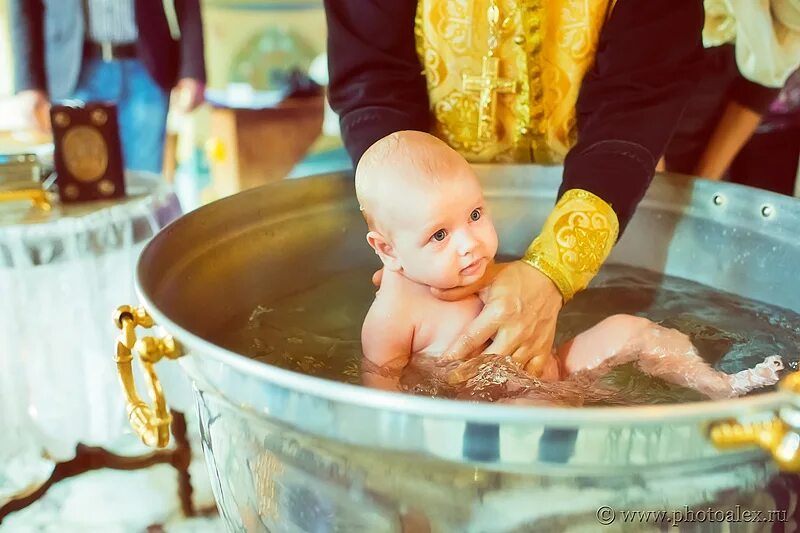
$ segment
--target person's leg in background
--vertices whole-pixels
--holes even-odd
[[[77,87],[67,100],[79,100],[85,102],[99,101],[112,102],[118,104],[122,94],[123,84],[122,72],[118,61],[110,62],[104,62],[98,59],[85,59],[81,71]]]
[[[161,174],[169,99],[169,93],[156,83],[139,60],[132,59],[119,61],[123,74],[123,86],[119,109],[120,130],[126,169],[147,171]]]
[[[124,164],[126,169],[161,173],[169,94],[155,83],[140,60],[127,59],[105,62],[99,59],[87,59],[83,67],[77,87],[70,99],[86,101],[104,101],[116,103],[118,110],[118,117]]]

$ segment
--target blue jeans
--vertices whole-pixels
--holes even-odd
[[[98,59],[85,60],[77,87],[71,98],[84,101],[106,101],[115,103],[118,108],[118,117],[124,165],[126,169],[148,171],[161,174],[169,94],[156,83],[139,60],[129,59],[104,62]]]

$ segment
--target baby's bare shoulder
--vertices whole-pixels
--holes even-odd
[[[404,318],[409,318],[408,323],[410,327],[410,316],[408,312],[412,307],[408,297],[403,291],[399,290],[395,287],[382,287],[377,293],[365,319],[364,328],[379,328],[383,329],[390,327],[393,329],[402,329],[406,326]]]
[[[399,294],[385,286],[377,295],[365,318],[361,332],[362,350],[366,358],[378,366],[396,365],[400,368],[404,367],[410,357],[414,333],[414,320],[411,308],[404,295]]]

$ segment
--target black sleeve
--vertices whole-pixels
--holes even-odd
[[[762,114],[766,113],[771,103],[777,98],[780,93],[781,89],[777,88],[766,87],[745,78],[738,73],[731,86],[730,95],[732,99],[741,105],[757,113]]]
[[[43,22],[44,8],[41,0],[10,0],[9,7],[11,36],[13,44],[13,55],[16,92],[33,89],[46,91],[46,79],[44,67],[44,26]]]
[[[585,76],[577,103],[578,142],[567,155],[560,194],[570,189],[581,188],[592,192],[610,203],[619,217],[621,232],[625,228],[652,179],[657,162],[661,156],[688,100],[691,91],[699,77],[702,63],[702,43],[701,34],[704,21],[703,1],[699,0],[618,0],[614,9],[601,34],[595,65]]]
[[[395,131],[410,130],[430,131],[430,116],[425,78],[415,50],[414,21],[417,2],[413,0],[325,0],[328,33],[329,99],[332,107],[339,115],[343,139],[354,165],[369,146],[379,139]]]
[[[175,8],[181,33],[180,50],[181,56],[179,74],[179,78],[193,78],[206,83],[206,73],[204,57],[204,43],[202,18],[199,0],[175,0]]]

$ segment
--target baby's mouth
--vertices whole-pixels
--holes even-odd
[[[483,265],[484,259],[480,258],[474,261],[460,271],[460,275],[471,275],[477,273]]]

